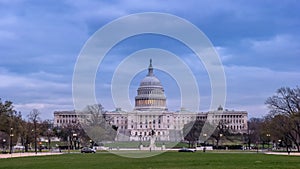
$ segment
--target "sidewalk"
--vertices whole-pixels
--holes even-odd
[[[29,153],[20,153],[4,154],[0,154],[0,159],[7,158],[19,157],[34,156],[39,156],[54,155],[59,155],[63,153],[49,152],[39,152],[36,154],[31,152]]]
[[[300,153],[298,152],[292,152],[289,154],[286,152],[265,152],[265,154],[269,154],[278,155],[289,155],[296,156],[300,156]]]

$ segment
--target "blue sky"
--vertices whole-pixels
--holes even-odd
[[[297,87],[300,81],[300,12],[300,3],[295,0],[290,0],[282,2],[268,1],[206,1],[190,0],[182,2],[178,0],[150,1],[125,0],[121,1],[90,1],[68,0],[55,1],[7,0],[0,0],[0,99],[13,101],[16,109],[25,116],[34,108],[40,109],[43,118],[52,118],[54,110],[73,110],[72,93],[72,79],[74,67],[78,56],[83,46],[90,36],[103,26],[113,20],[126,15],[141,12],[160,12],[169,13],[183,18],[194,24],[206,34],[216,48],[224,66],[227,83],[227,96],[226,109],[245,110],[249,112],[249,117],[261,117],[267,114],[268,110],[264,104],[265,99],[270,96],[281,86]],[[102,94],[96,97],[106,110],[113,110],[114,106],[109,95],[110,91],[109,87],[113,70],[125,56],[137,50],[153,47],[161,48],[172,51],[183,57],[189,55],[190,51],[180,43],[166,38],[147,35],[149,36],[136,37],[124,41],[113,48],[101,65],[99,72],[106,75],[96,78],[96,91]],[[187,64],[191,67],[194,73],[200,75],[198,80],[201,96],[201,110],[206,111],[210,102],[208,78],[200,62],[186,60]],[[165,88],[168,99],[168,106],[170,110],[178,109],[178,95],[176,85],[168,85],[173,79],[158,70],[155,74],[160,78]],[[133,100],[139,82],[145,74],[146,70],[137,75],[132,81],[129,93]],[[144,64],[148,65],[147,59]]]

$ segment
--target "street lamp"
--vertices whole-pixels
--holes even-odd
[[[90,146],[92,149],[94,145],[93,140],[88,141],[90,142]]]
[[[204,138],[204,145],[203,152],[207,151],[206,150],[206,140],[207,134],[205,133],[203,134]]]
[[[152,123],[150,119],[149,124],[147,130],[149,139],[151,143],[152,133]]]
[[[268,144],[268,152],[269,150],[270,137],[271,136],[268,132],[266,135],[268,139],[267,138]]]
[[[12,140],[14,135],[13,132],[13,128],[10,128],[10,154],[12,154]]]
[[[74,145],[73,149],[75,150],[76,149],[76,145],[77,135],[76,133],[73,133],[72,137],[73,136]]]
[[[281,140],[279,139],[277,144],[276,149],[279,149],[280,148]]]
[[[258,145],[259,147],[259,142],[257,140],[256,143],[257,153],[259,152],[259,148]]]
[[[140,143],[140,147],[142,144],[142,135],[140,133],[139,137]]]
[[[5,152],[7,151],[4,151],[5,147],[6,139],[3,139],[2,142],[3,146],[2,144],[3,148],[4,153]]]
[[[219,133],[219,137],[220,143],[221,145],[221,139],[223,136],[222,132],[220,135]]]
[[[51,129],[49,127],[48,131],[47,135],[48,133],[48,149],[50,152],[51,146],[50,148],[51,142],[51,136],[50,138],[51,133]]]
[[[34,132],[34,144],[35,154],[37,154],[37,138],[36,125],[33,127],[35,128],[30,131]]]

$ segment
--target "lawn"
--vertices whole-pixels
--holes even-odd
[[[300,157],[294,156],[288,156],[270,155],[251,153],[202,153],[204,152],[188,153],[168,152],[153,157],[136,159],[132,158],[126,158],[105,152],[98,152],[95,154],[69,154],[50,156],[29,157],[5,159],[0,159],[0,169],[54,169],[98,169],[102,168],[107,169],[118,169],[116,168],[125,169],[137,169],[141,168],[150,169],[185,169],[192,168],[190,169],[207,168],[215,169],[222,168],[227,168],[232,169],[237,168],[239,169],[268,168],[272,169],[277,168],[283,169],[284,168],[300,168]]]
[[[141,143],[144,147],[148,147],[150,143],[149,141],[141,141],[143,142],[135,141],[131,141],[129,142],[123,141],[121,142],[105,143],[104,145],[107,147],[115,148],[119,147],[120,148],[138,148],[140,145]],[[169,142],[162,142],[156,141],[155,144],[158,147],[162,147],[160,146],[165,145],[166,148],[181,147],[179,148],[186,147],[189,145],[187,143]]]

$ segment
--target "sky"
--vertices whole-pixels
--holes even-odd
[[[225,108],[230,109],[247,111],[250,117],[264,117],[268,112],[268,108],[264,103],[266,99],[274,94],[278,88],[287,86],[293,88],[299,85],[300,79],[300,3],[296,0],[289,0],[280,2],[255,0],[251,1],[225,1],[209,0],[205,1],[193,0],[182,1],[176,0],[164,0],[140,1],[136,0],[108,1],[89,0],[85,1],[75,0],[45,1],[23,0],[0,0],[0,97],[2,101],[9,100],[13,101],[16,110],[22,112],[24,118],[33,109],[38,109],[43,119],[53,119],[53,112],[59,110],[73,110],[72,83],[74,67],[81,50],[92,35],[100,28],[116,19],[131,14],[146,12],[158,12],[171,14],[182,18],[197,26],[208,38],[215,48],[222,62],[226,76],[227,94]],[[208,111],[211,97],[209,78],[201,62],[189,56],[194,54],[185,46],[176,40],[156,35],[134,36],[117,44],[106,56],[99,68],[95,81],[96,85],[95,89],[98,102],[102,104],[106,110],[115,110],[111,97],[111,81],[114,71],[124,58],[136,51],[148,48],[160,48],[171,51],[183,59],[197,77],[201,98],[199,111]],[[175,111],[180,108],[180,94],[175,80],[163,71],[155,70],[156,75],[164,86],[169,110]],[[132,103],[140,81],[146,75],[149,62],[148,58],[142,63],[137,63],[145,65],[145,70],[137,73],[130,83],[129,94]],[[153,65],[155,69],[155,59]]]

